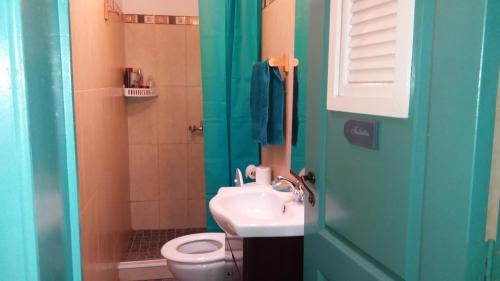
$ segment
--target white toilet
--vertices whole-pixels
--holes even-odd
[[[162,256],[167,259],[167,264],[174,277],[179,281],[219,281],[223,280],[226,272],[225,261],[225,233],[198,233],[179,237],[168,242],[162,247],[161,252]]]

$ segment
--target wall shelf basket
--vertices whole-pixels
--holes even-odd
[[[153,97],[157,96],[157,95],[154,90],[155,89],[149,88],[124,88],[124,96],[127,97]]]

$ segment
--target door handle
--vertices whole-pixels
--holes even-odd
[[[315,184],[316,180],[315,174],[313,172],[309,171],[308,173],[307,171],[307,174],[303,176],[303,179],[306,181],[310,182],[311,184]]]
[[[306,182],[306,177],[308,178],[307,181],[308,181],[314,184],[315,180],[316,180],[315,177],[314,173],[310,172],[309,172],[304,176],[300,176],[292,170],[290,168],[290,174],[298,181],[299,185],[303,187],[308,193],[308,199],[309,203],[313,206],[315,206],[316,200],[315,196],[313,192]]]

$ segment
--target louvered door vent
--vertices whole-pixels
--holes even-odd
[[[398,5],[397,0],[353,0],[351,6],[350,21],[348,67],[348,83],[359,84],[373,83],[378,84],[394,83],[396,70],[397,21]]]

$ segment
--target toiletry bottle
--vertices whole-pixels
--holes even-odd
[[[133,70],[132,68],[128,67],[124,69],[124,87],[126,88],[130,88],[132,87],[131,78],[131,73]]]
[[[128,88],[128,73],[127,68],[124,68],[123,75],[123,86],[126,88]]]
[[[137,75],[135,70],[133,68],[132,71],[130,73],[130,88],[135,88],[136,86]]]
[[[144,83],[143,78],[142,71],[141,69],[137,69],[137,77],[138,75],[137,82],[137,87],[140,88],[144,88]]]

